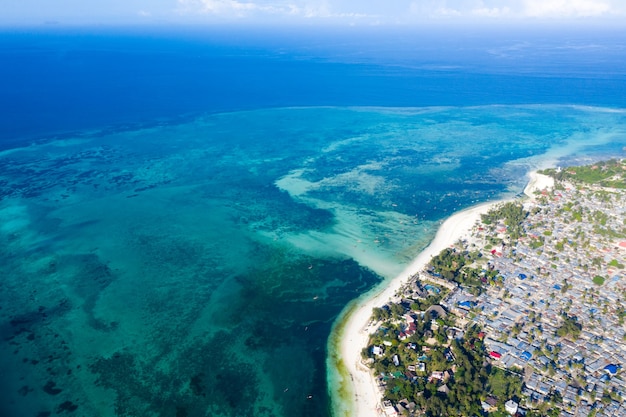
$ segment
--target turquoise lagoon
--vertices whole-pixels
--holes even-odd
[[[95,416],[331,416],[333,381],[327,381],[327,343],[333,324],[350,302],[397,275],[427,244],[443,219],[454,212],[477,203],[517,194],[524,188],[526,171],[540,166],[586,162],[609,156],[623,156],[626,143],[626,112],[617,109],[547,105],[397,108],[339,107],[292,107],[209,114],[148,125],[98,129],[48,137],[0,151],[0,324],[4,338],[0,346],[2,415],[41,416],[52,414]]]

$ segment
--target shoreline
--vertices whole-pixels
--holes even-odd
[[[427,265],[432,257],[469,234],[473,226],[481,219],[481,215],[486,213],[497,205],[514,200],[510,198],[483,203],[463,210],[452,215],[442,223],[430,244],[397,276],[390,281],[376,293],[362,300],[358,298],[344,315],[338,325],[339,329],[334,331],[329,342],[329,365],[337,368],[337,388],[346,397],[338,399],[342,404],[334,404],[334,417],[344,416],[377,417],[383,415],[381,407],[382,396],[378,389],[373,375],[370,369],[361,363],[361,350],[367,346],[370,336],[377,325],[370,323],[373,309],[381,306],[393,298],[399,289],[414,275],[422,271]],[[529,198],[534,198],[534,192],[554,186],[553,178],[531,171],[526,175],[530,178],[523,192]]]

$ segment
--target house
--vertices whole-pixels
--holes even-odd
[[[437,392],[444,393],[444,394],[448,394],[450,391],[450,390],[446,384],[443,385],[437,389]]]
[[[395,366],[398,367],[400,364],[399,357],[397,354],[393,356],[392,360]]]
[[[439,305],[433,305],[426,310],[426,314],[431,314],[431,317],[436,318],[445,318],[447,317],[447,313],[443,307]]]
[[[489,396],[483,401],[481,401],[481,406],[485,412],[493,412],[497,410],[497,400],[495,397]]]
[[[551,390],[551,385],[545,382],[540,382],[539,386],[537,388],[537,392],[545,396],[549,394]]]
[[[453,353],[450,348],[447,348],[444,352],[444,354],[447,360],[451,362],[454,362],[456,358],[455,357]]]
[[[508,400],[505,404],[505,409],[509,414],[514,415],[517,413],[518,409],[518,403],[512,400]]]
[[[405,331],[406,335],[409,336],[410,336],[416,333],[417,330],[417,326],[414,322],[410,322],[408,327]]]
[[[396,409],[391,402],[392,401],[387,400],[383,402],[383,411],[386,417],[397,417],[398,413]]]
[[[443,377],[443,372],[439,371],[433,371],[430,376],[429,379],[430,381],[435,380],[442,380],[444,376]]]
[[[398,403],[398,405],[400,405],[405,409],[409,411],[411,411],[415,409],[416,405],[414,402],[409,402],[406,398],[401,400]]]
[[[378,346],[373,346],[372,349],[372,353],[376,356],[382,356],[384,353],[384,351],[382,347]]]

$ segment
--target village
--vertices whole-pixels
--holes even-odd
[[[397,299],[374,311],[373,320],[379,324],[363,354],[364,363],[374,370],[382,401],[381,414],[391,417],[398,415],[422,416],[449,415],[607,416],[626,415],[626,382],[621,369],[626,362],[626,335],[624,328],[626,293],[626,190],[576,178],[577,170],[569,167],[565,176],[558,169],[544,172],[557,178],[554,187],[542,190],[530,200],[510,202],[487,214],[473,228],[469,236],[432,259],[428,268],[412,278],[397,295]],[[584,168],[592,172],[625,167],[621,160]],[[463,412],[454,411],[454,404],[464,402]],[[459,355],[467,355],[474,363],[459,360]],[[611,185],[621,185],[622,177],[612,179]]]

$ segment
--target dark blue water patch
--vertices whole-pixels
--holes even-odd
[[[312,416],[327,415],[328,401],[326,390],[326,349],[318,342],[327,338],[334,319],[344,306],[343,302],[371,288],[380,278],[366,269],[360,267],[352,260],[315,259],[306,257],[293,258],[293,253],[280,251],[275,248],[265,248],[266,256],[283,258],[281,260],[263,263],[261,267],[241,278],[247,281],[242,287],[245,292],[240,299],[244,301],[246,311],[258,311],[249,327],[255,330],[245,342],[252,349],[280,349],[287,346],[294,350],[286,356],[282,356],[283,366],[267,365],[267,371],[275,378],[273,382],[276,387],[284,386],[291,393],[292,402],[283,402],[286,415],[299,415]],[[296,368],[299,380],[283,379],[284,368]],[[283,284],[277,288],[265,280],[260,281],[258,277],[271,277]],[[293,401],[292,395],[301,395],[300,401]],[[305,387],[298,384],[307,380]]]
[[[97,379],[97,384],[118,393],[115,408],[117,416],[130,416],[148,412],[165,416],[184,411],[189,417],[205,415],[207,409],[223,415],[242,416],[264,416],[287,415],[318,416],[329,415],[329,400],[327,395],[325,366],[326,350],[320,342],[326,338],[333,320],[347,300],[379,281],[377,276],[348,260],[343,261],[300,258],[295,261],[287,259],[288,253],[277,254],[274,247],[259,248],[257,259],[262,267],[238,278],[244,292],[223,306],[220,314],[230,316],[231,329],[218,331],[212,337],[182,342],[176,333],[162,340],[164,356],[155,361],[168,361],[172,350],[178,350],[175,368],[166,374],[155,369],[152,361],[148,362],[139,354],[118,352],[109,357],[97,358],[89,367]],[[317,298],[313,295],[325,285],[329,276],[336,277],[342,282]],[[275,409],[262,408],[263,396],[268,394],[268,387],[274,394]],[[262,379],[269,379],[273,387],[262,386]],[[282,258],[276,261],[261,258],[270,256]],[[182,343],[187,346],[181,350],[173,347]],[[314,263],[315,269],[306,268]]]
[[[626,103],[621,95],[614,92],[624,90],[625,79],[620,72],[598,76],[545,75],[539,69],[523,75],[514,70],[494,72],[487,62],[477,68],[470,55],[462,59],[458,68],[436,71],[423,68],[420,64],[433,64],[431,56],[414,57],[413,66],[393,66],[381,59],[364,62],[334,62],[303,58],[299,51],[297,36],[289,42],[290,48],[277,49],[276,36],[261,36],[268,44],[258,43],[254,49],[224,41],[225,34],[199,36],[179,32],[149,31],[143,34],[122,29],[117,31],[71,30],[20,32],[3,32],[0,36],[0,59],[11,64],[0,67],[0,78],[3,92],[0,104],[5,111],[0,129],[0,140],[6,148],[7,143],[57,132],[70,131],[173,117],[194,112],[213,112],[286,106],[344,105],[409,106],[506,104],[523,103],[573,103],[623,107]],[[332,56],[334,44],[330,43],[319,53]],[[478,47],[487,48],[485,39],[478,38]],[[367,40],[362,44],[354,47],[368,49]],[[400,56],[405,52],[401,49],[394,52]],[[311,42],[305,38],[301,43]]]

